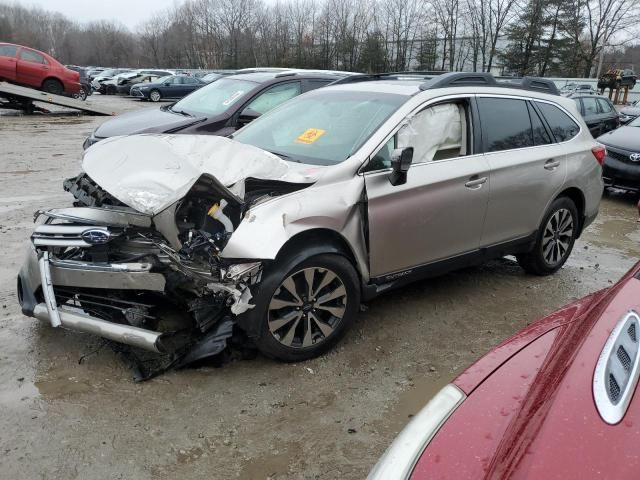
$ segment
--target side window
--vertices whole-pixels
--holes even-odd
[[[276,107],[288,100],[300,94],[301,90],[300,82],[293,82],[275,86],[262,93],[250,103],[247,107],[261,114],[263,114]]]
[[[17,48],[16,46],[8,45],[0,45],[0,56],[9,57],[16,57],[17,52]]]
[[[479,98],[478,102],[482,127],[485,134],[486,151],[490,152],[521,148],[533,146],[533,137],[531,123],[525,100],[494,98]]]
[[[604,113],[610,113],[612,110],[612,106],[604,99],[598,98],[597,101],[600,107],[600,110]]]
[[[541,145],[545,145],[553,143],[537,112],[535,110],[529,103],[528,105],[529,113],[531,121],[533,132],[533,137],[534,145],[538,146]]]
[[[536,102],[536,104],[547,121],[557,142],[561,142],[569,140],[577,135],[579,131],[579,127],[569,116],[556,106],[546,103]]]
[[[34,63],[43,64],[47,64],[45,57],[40,54],[34,51],[23,49],[20,55],[21,60],[22,60]]]
[[[584,115],[586,116],[595,115],[599,114],[598,105],[595,98],[583,97],[582,100],[584,108]]]
[[[199,83],[198,80],[192,77],[183,77],[184,83],[187,84],[195,84]]]
[[[370,161],[364,172],[390,168],[392,156],[407,147],[414,147],[413,162],[415,164],[460,157],[468,154],[470,137],[468,133],[468,105],[465,101],[434,105],[424,109],[408,119],[405,123],[391,139],[371,157]]]
[[[576,105],[578,110],[581,115],[584,115],[582,105],[580,98],[575,98],[573,99]]]

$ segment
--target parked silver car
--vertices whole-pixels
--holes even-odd
[[[124,343],[172,355],[174,366],[220,352],[233,335],[250,338],[265,355],[284,361],[305,360],[330,349],[351,325],[361,302],[402,283],[511,253],[528,272],[543,275],[558,271],[570,254],[575,240],[597,214],[603,187],[600,171],[605,149],[593,140],[573,101],[559,96],[553,83],[533,78],[501,85],[489,74],[448,74],[428,81],[391,75],[352,77],[288,101],[234,134],[233,138],[186,135],[138,135],[106,139],[85,151],[82,174],[67,184],[76,198],[76,207],[40,211],[28,258],[19,276],[18,291],[23,313],[72,329],[93,333]]]

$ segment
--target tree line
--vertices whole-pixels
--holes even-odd
[[[132,30],[117,22],[101,21],[80,24],[60,14],[35,7],[26,8],[15,3],[0,3],[0,40],[23,44],[50,53],[64,63],[107,66],[224,69],[264,66],[327,69],[368,72],[419,70],[447,70],[491,71],[503,74],[587,77],[596,75],[600,68],[633,66],[640,58],[637,42],[640,0],[280,0],[273,4],[258,0],[186,0],[171,8],[153,13],[143,23]]]

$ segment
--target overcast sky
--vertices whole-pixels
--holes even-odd
[[[83,22],[95,20],[118,20],[128,27],[133,28],[159,10],[163,10],[175,3],[182,4],[182,0],[19,0],[17,3],[26,7],[36,5],[48,10],[60,12],[72,20]]]

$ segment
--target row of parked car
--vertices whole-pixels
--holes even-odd
[[[332,72],[258,71],[225,76],[172,104],[116,117],[99,126],[86,142],[81,173],[63,184],[75,197],[75,207],[41,210],[28,255],[18,278],[18,297],[24,314],[73,330],[92,333],[168,357],[168,367],[178,367],[221,352],[230,343],[250,342],[267,356],[283,361],[303,361],[330,350],[352,325],[361,302],[415,280],[512,253],[526,273],[552,275],[567,262],[577,238],[596,217],[608,167],[618,160],[629,168],[640,166],[640,147],[626,155],[614,147],[624,131],[637,143],[640,119],[595,139],[581,114],[582,103],[561,96],[552,81],[530,78],[504,82],[484,73],[451,73],[433,77],[414,74],[343,75]],[[635,478],[639,462],[635,440],[640,432],[640,402],[634,395],[640,375],[640,268],[638,264],[617,284],[578,301],[537,322],[499,346],[438,393],[404,430],[371,473],[371,479],[476,478],[550,478]]]

